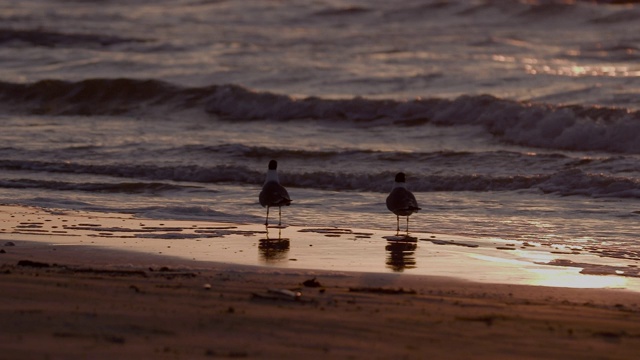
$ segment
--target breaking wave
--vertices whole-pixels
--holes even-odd
[[[640,153],[640,111],[594,106],[563,106],[512,101],[487,95],[463,96],[453,99],[380,100],[357,97],[349,99],[329,99],[314,97],[299,98],[267,92],[258,92],[236,85],[214,85],[206,87],[184,87],[156,80],[112,79],[92,79],[76,82],[47,80],[29,84],[0,83],[0,111],[48,115],[124,115],[133,116],[169,110],[196,109],[226,120],[241,121],[302,121],[310,119],[358,124],[363,123],[371,125],[416,127],[427,124],[442,126],[477,125],[506,143],[539,148],[584,151],[602,151],[635,154]]]

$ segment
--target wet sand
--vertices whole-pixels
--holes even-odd
[[[123,229],[146,227],[150,235],[160,226],[173,228],[174,232],[162,231],[163,236],[144,238],[156,248],[164,247],[169,252],[187,237],[180,222],[165,222],[114,217],[91,219],[77,214],[44,212],[39,209],[3,207],[0,240],[0,345],[2,357],[63,359],[150,358],[184,359],[203,358],[299,358],[303,356],[343,358],[634,358],[640,345],[640,294],[634,291],[609,289],[586,289],[472,282],[449,277],[416,275],[393,272],[348,272],[265,265],[259,266],[196,260],[174,254],[152,252],[136,243],[128,243],[132,248],[97,246],[94,241],[133,241]],[[266,236],[247,233],[225,233],[229,242],[239,239]],[[199,234],[220,235],[222,224],[210,225]],[[324,236],[328,234],[312,231],[299,238]],[[267,252],[257,240],[256,258]],[[65,233],[51,234],[54,228]],[[281,255],[276,245],[271,251]],[[34,230],[49,231],[45,236]],[[170,246],[162,242],[174,239]]]

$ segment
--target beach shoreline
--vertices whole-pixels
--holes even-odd
[[[153,259],[172,258],[174,262],[221,263],[281,269],[318,270],[436,276],[486,283],[516,284],[584,288],[607,288],[640,291],[640,277],[637,260],[609,257],[555,245],[490,238],[475,238],[445,234],[414,232],[409,234],[386,230],[349,228],[345,227],[277,226],[209,220],[200,218],[188,219],[143,218],[123,213],[108,213],[11,205],[0,205],[0,241],[29,246],[33,243],[49,244],[49,249],[62,258],[65,250],[74,245],[88,257],[101,258],[106,250],[124,250],[131,264],[140,265],[138,259],[147,259],[147,255],[161,255]]]
[[[473,282],[450,277],[415,275],[401,273],[357,272],[249,265],[196,260],[164,254],[145,253],[78,244],[48,243],[42,237],[19,234],[9,241],[6,233],[1,236],[0,282],[6,291],[0,299],[0,321],[3,356],[10,358],[181,358],[297,358],[301,356],[329,356],[337,358],[470,358],[632,358],[640,344],[640,302],[637,292],[612,289],[585,289]],[[46,223],[46,218],[34,208],[21,208]],[[71,223],[74,218],[61,212],[51,215]],[[73,236],[91,242],[92,236]]]

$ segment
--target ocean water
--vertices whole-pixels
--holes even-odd
[[[53,208],[130,213],[146,217],[252,223],[263,223],[265,211],[257,202],[269,159],[278,159],[281,183],[288,188],[294,204],[282,210],[285,225],[395,230],[396,220],[383,204],[396,172],[402,171],[423,210],[411,217],[411,232],[521,242],[592,254],[634,267],[640,260],[640,5],[630,1],[474,1],[408,0],[226,1],[222,0],[122,1],[72,1],[0,0],[0,202]]]

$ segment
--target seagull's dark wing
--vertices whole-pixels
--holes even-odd
[[[292,202],[287,191],[283,186],[273,180],[272,182],[268,182],[263,186],[262,190],[259,195],[259,199],[260,203],[263,207],[270,206],[288,206]]]
[[[415,212],[422,209],[418,207],[417,201],[415,197],[411,192],[404,188],[394,188],[387,198],[386,201],[387,208],[396,215],[405,216],[411,215],[414,211]]]

